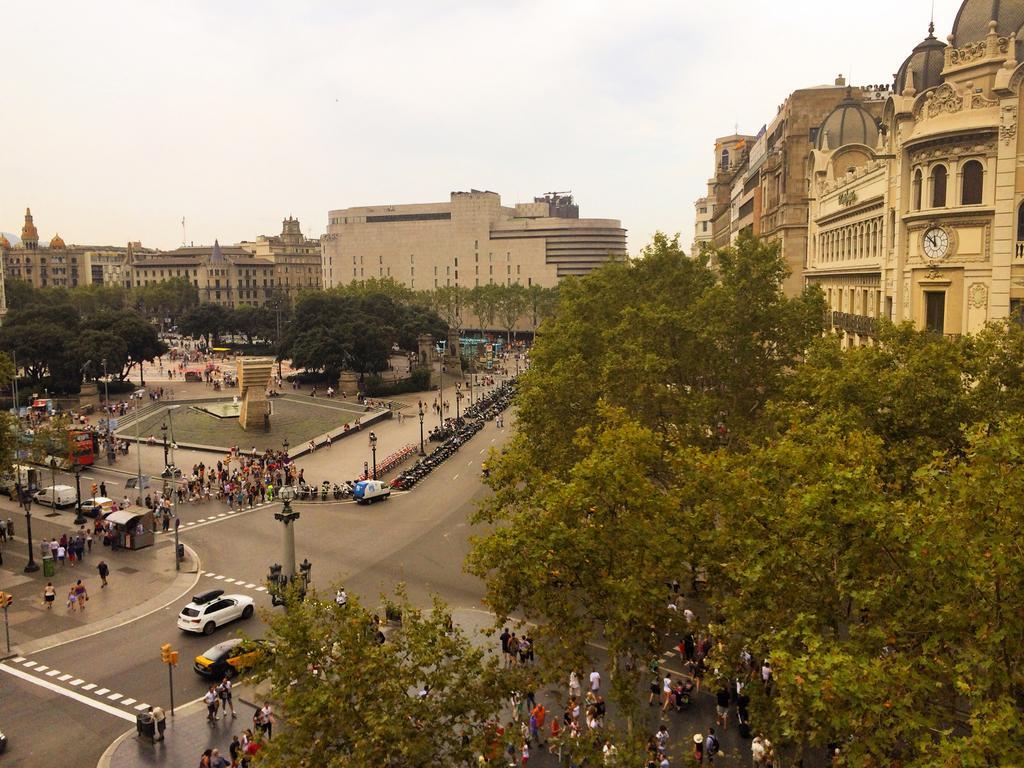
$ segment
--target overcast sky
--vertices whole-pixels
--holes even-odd
[[[852,74],[853,85],[885,83],[927,31],[931,0],[861,0],[840,19],[820,0],[734,0],[726,5],[700,0],[587,0],[583,2],[450,2],[443,0],[368,2],[147,1],[85,2],[10,3],[4,9],[3,58],[4,147],[0,155],[0,230],[20,232],[25,206],[31,206],[41,238],[58,231],[68,243],[121,244],[133,239],[161,249],[180,245],[185,216],[188,240],[232,242],[280,231],[280,219],[293,214],[313,237],[325,232],[328,210],[356,205],[443,201],[451,190],[490,189],[508,205],[548,191],[573,190],[584,217],[620,218],[629,231],[629,251],[636,254],[655,230],[681,231],[687,248],[692,237],[693,201],[705,191],[715,137],[734,131],[756,133],[794,88],[832,82],[838,73]],[[946,39],[960,0],[935,0],[937,36]]]

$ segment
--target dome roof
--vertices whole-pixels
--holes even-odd
[[[852,98],[852,91],[848,86],[846,98],[826,117],[818,132],[817,149],[825,149],[827,140],[827,148],[834,150],[849,144],[862,144],[872,148],[878,144],[879,130],[875,118]]]
[[[11,249],[11,244],[6,235],[0,234],[0,249],[7,250]]]
[[[50,248],[55,249],[62,249],[66,248],[65,242],[63,240],[59,235],[60,234],[55,234],[50,243]]]
[[[995,20],[997,33],[1001,36],[1009,36],[1012,32],[1017,34],[1015,59],[1021,60],[1024,53],[1024,0],[964,0],[955,20],[952,34],[954,47],[984,40],[989,32],[989,23]]]
[[[907,83],[907,75],[910,70],[913,75],[913,87],[919,93],[942,83],[941,73],[944,67],[944,60],[946,44],[934,37],[934,24],[929,24],[929,35],[914,48],[912,53],[901,66],[895,76],[894,93],[902,96]]]

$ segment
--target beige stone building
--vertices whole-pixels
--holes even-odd
[[[239,246],[220,246],[216,240],[213,246],[185,247],[174,250],[136,256],[131,263],[132,286],[139,287],[176,278],[188,280],[196,287],[201,302],[215,303],[232,308],[244,305],[260,306],[276,295],[275,264],[272,260],[255,257],[250,250]]]
[[[714,175],[707,181],[707,194],[697,200],[695,208],[697,227],[693,249],[693,253],[697,253],[702,243],[714,248],[727,247],[733,239],[733,197],[735,185],[741,181],[748,167],[748,154],[757,137],[737,134],[716,138],[713,161]]]
[[[254,241],[243,241],[238,245],[256,257],[270,261],[274,264],[274,286],[291,301],[295,300],[301,291],[318,290],[323,288],[322,251],[320,240],[305,237],[302,233],[299,220],[289,217],[283,220],[281,234],[271,236],[261,235]]]
[[[953,335],[975,332],[990,320],[1020,316],[1024,305],[1024,140],[1017,126],[1022,106],[1024,1],[993,3],[989,0],[964,1],[946,45],[934,37],[933,28],[899,69],[891,98],[886,101],[879,134],[852,131],[819,143],[814,158],[809,234],[814,243],[805,279],[822,287],[830,303],[832,325],[852,344],[862,343],[873,335],[877,317],[911,321],[918,327]]]
[[[127,286],[129,282],[128,265],[133,254],[150,254],[156,251],[144,248],[136,241],[123,246],[105,246],[66,244],[59,234],[55,234],[46,246],[41,243],[31,210],[27,208],[20,242],[12,246],[6,237],[0,237],[0,249],[3,259],[3,272],[7,278],[23,280],[38,288],[56,287],[67,288],[93,284]]]
[[[358,207],[331,211],[323,246],[324,286],[330,287],[373,278],[392,278],[416,290],[453,285],[469,288],[489,283],[554,286],[561,277],[587,274],[609,260],[626,258],[626,231],[616,219],[579,219],[579,210],[571,196],[555,193],[512,207],[502,206],[498,193],[476,190],[451,193],[449,202]]]

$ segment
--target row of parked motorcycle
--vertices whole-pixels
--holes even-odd
[[[389,485],[395,490],[408,490],[454,454],[465,443],[481,430],[487,421],[493,420],[496,416],[510,406],[515,393],[515,381],[509,381],[497,388],[492,394],[468,407],[463,417],[449,420],[443,428],[436,428],[431,432],[430,439],[440,443],[426,456],[420,459],[411,467],[394,478]]]
[[[346,481],[340,484],[325,480],[319,486],[303,483],[295,487],[295,500],[300,501],[327,501],[331,499],[340,500],[351,498],[355,485],[353,481]]]

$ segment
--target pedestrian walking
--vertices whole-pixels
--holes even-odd
[[[719,753],[720,748],[718,738],[715,733],[715,729],[711,727],[704,739],[704,753],[708,764],[713,765],[715,756]]]
[[[572,670],[569,677],[569,697],[572,699],[578,699],[581,691],[579,679],[577,672]]]
[[[591,672],[589,677],[590,683],[590,689],[593,694],[597,694],[599,691],[601,683],[601,677],[599,672],[596,669]]]
[[[67,598],[67,608],[74,613],[77,609],[77,596],[74,585],[69,590]]]
[[[267,701],[260,710],[260,717],[262,724],[262,731],[269,741],[272,737],[272,729],[275,716],[270,705]]]
[[[74,590],[79,608],[83,613],[86,607],[85,604],[88,600],[88,594],[85,586],[81,580],[77,580]]]
[[[699,733],[693,735],[694,750],[693,757],[695,764],[702,765],[704,757],[704,739],[703,734]]]
[[[55,600],[56,591],[51,582],[48,582],[44,588],[44,603],[49,611],[50,610]]]
[[[235,719],[236,715],[233,705],[232,684],[228,677],[225,676],[217,689],[220,700],[220,706],[225,718],[229,707],[231,711],[231,717]]]
[[[207,721],[212,723],[219,719],[218,713],[219,701],[219,697],[215,686],[211,685],[203,698],[208,710]]]
[[[107,578],[109,573],[109,568],[105,561],[101,560],[97,567],[98,573],[101,579],[101,588],[105,588],[108,584]]]

